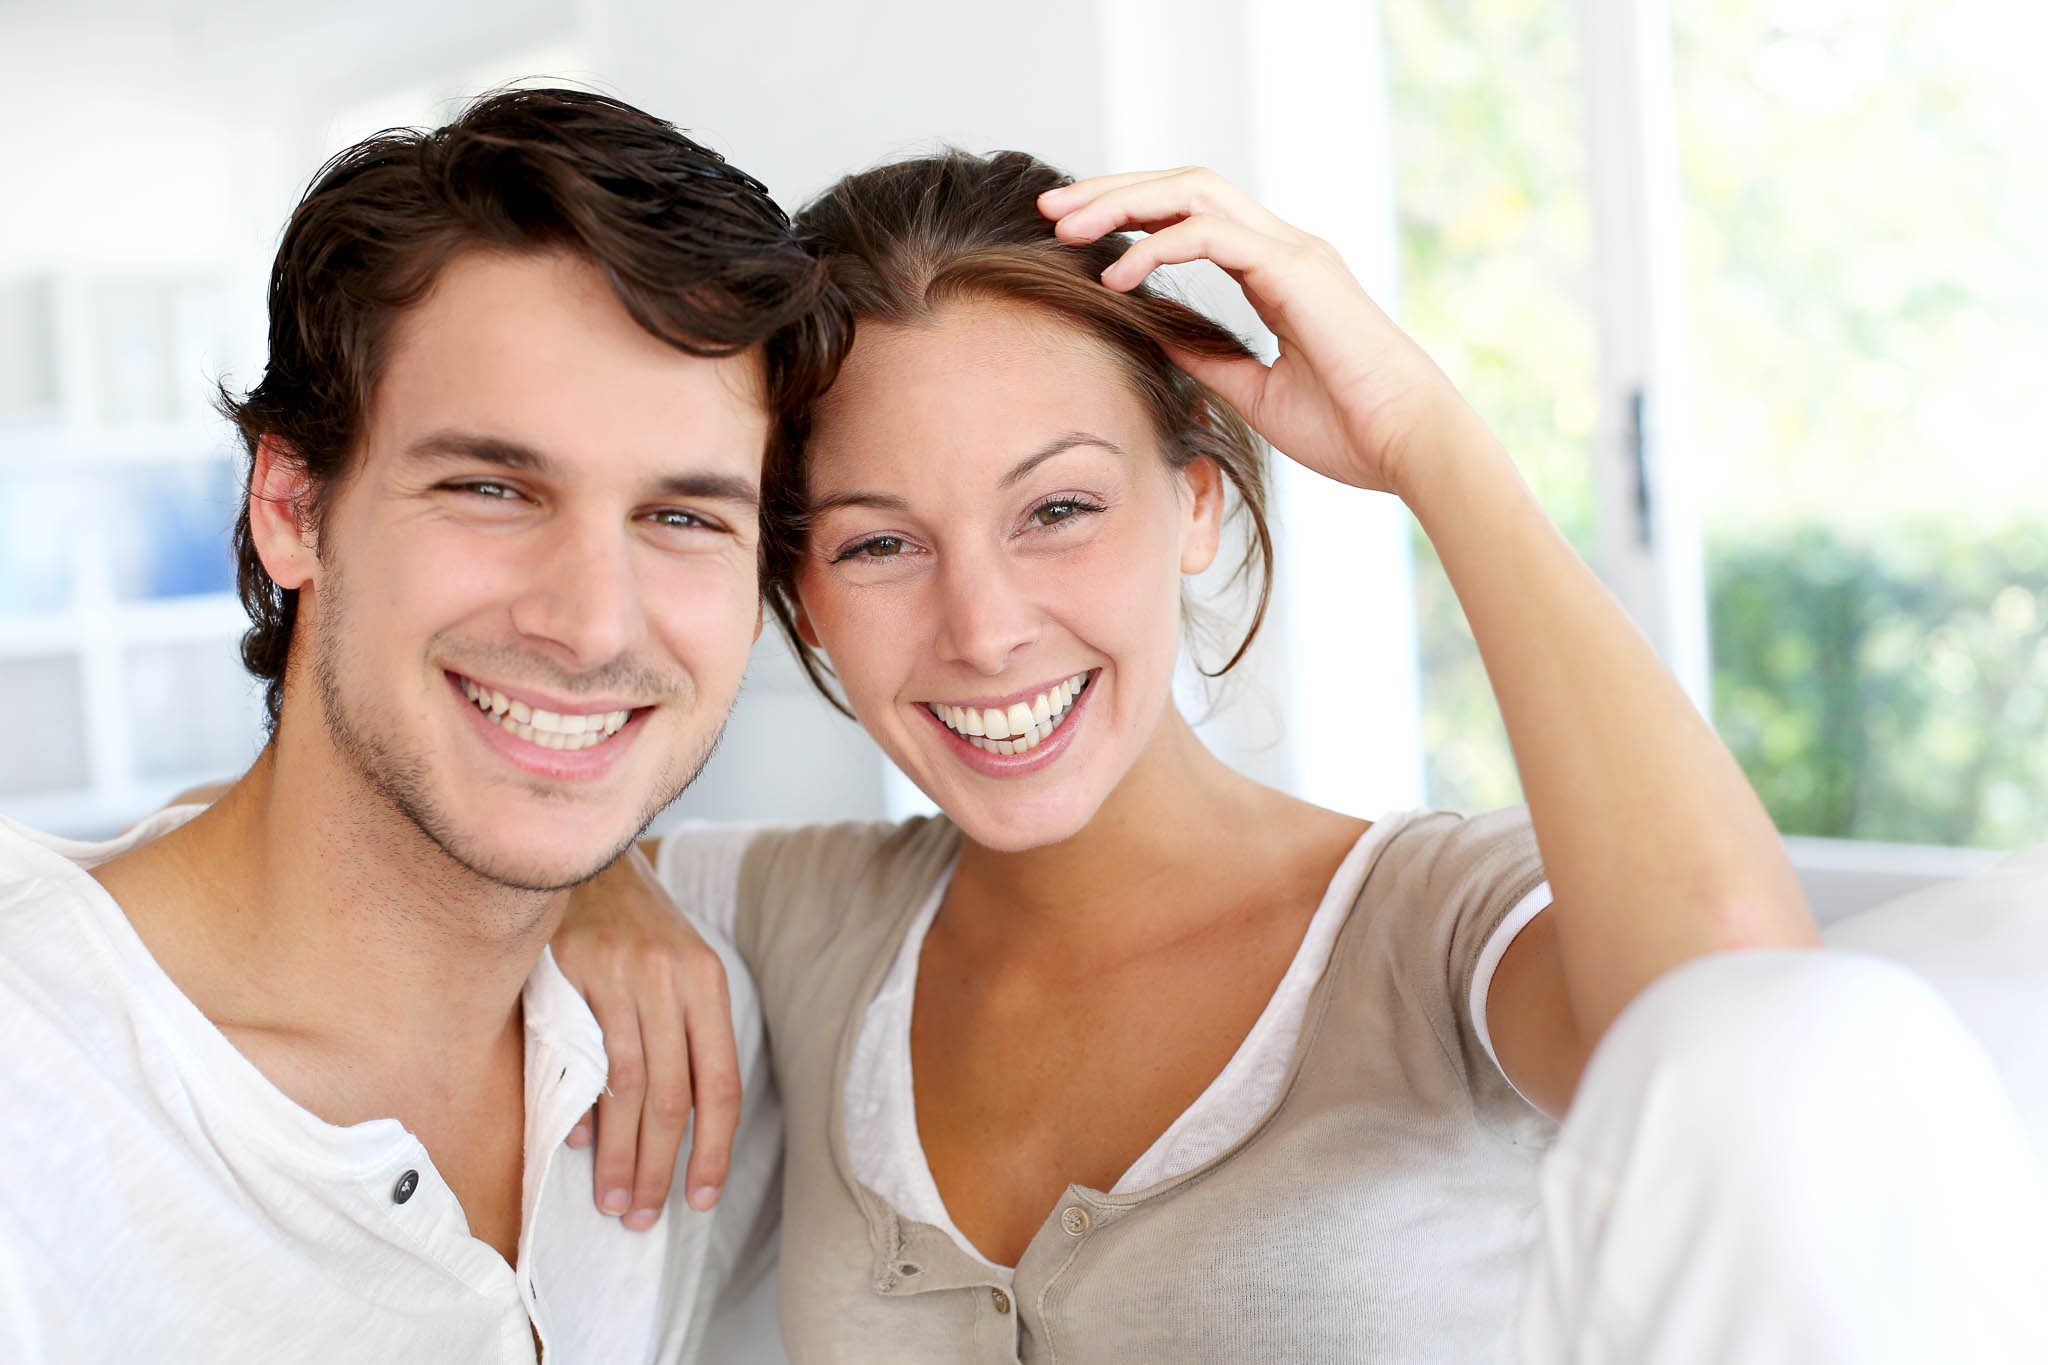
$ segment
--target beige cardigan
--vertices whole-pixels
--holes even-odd
[[[1120,1196],[1071,1185],[1023,1254],[1009,1288],[933,1226],[905,1220],[850,1175],[842,1100],[849,1057],[864,1014],[917,911],[956,852],[960,833],[944,819],[769,831],[750,844],[739,875],[737,941],[758,982],[789,1133],[780,1262],[780,1317],[793,1363],[1021,1361],[1132,1365],[1136,1362],[1463,1362],[1489,1360],[1503,1341],[1534,1216],[1534,1165],[1553,1127],[1514,1092],[1480,1044],[1466,1004],[1479,955],[1499,920],[1543,878],[1525,814],[1508,810],[1469,820],[1441,813],[1409,817],[1382,843],[1311,1001],[1282,1098],[1245,1139],[1210,1162],[1151,1188]]]

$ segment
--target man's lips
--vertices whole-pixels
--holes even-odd
[[[531,775],[564,780],[587,780],[605,773],[643,728],[651,707],[559,712],[535,707],[462,675],[449,673],[450,686],[491,748]]]

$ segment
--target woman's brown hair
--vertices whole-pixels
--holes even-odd
[[[805,207],[794,220],[799,240],[824,266],[856,319],[910,325],[931,321],[946,304],[968,299],[1007,301],[1040,310],[1096,339],[1117,356],[1150,417],[1163,455],[1175,471],[1205,457],[1215,463],[1239,495],[1234,510],[1250,524],[1244,553],[1228,580],[1234,588],[1257,584],[1256,607],[1242,640],[1221,667],[1203,673],[1218,678],[1242,660],[1267,612],[1274,552],[1266,511],[1264,445],[1236,411],[1172,362],[1171,349],[1212,357],[1249,357],[1245,342],[1194,308],[1145,283],[1123,294],[1102,286],[1100,276],[1129,243],[1115,234],[1083,246],[1060,241],[1036,206],[1040,194],[1071,182],[1070,176],[1022,152],[1006,151],[980,156],[949,150],[846,176]],[[831,666],[796,631],[796,582],[808,529],[802,446],[790,444],[771,454],[764,484],[764,590],[770,608],[814,685],[841,711],[849,710],[830,687]]]

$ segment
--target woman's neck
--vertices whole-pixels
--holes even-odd
[[[1211,754],[1176,708],[1169,706],[1139,759],[1085,827],[1062,842],[1018,852],[995,851],[968,839],[963,848],[947,904],[970,919],[986,919],[985,930],[1005,943],[1075,944],[1078,934],[1113,954],[1119,940],[1137,949],[1184,931],[1209,898],[1187,896],[1184,889],[1233,878],[1262,846],[1260,831],[1284,822],[1288,811],[1312,809],[1237,772]],[[976,931],[973,924],[955,924],[954,930]]]

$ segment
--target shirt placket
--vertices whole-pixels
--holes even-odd
[[[946,1233],[927,1224],[903,1220],[883,1201],[864,1190],[862,1201],[877,1231],[876,1245],[880,1248],[871,1265],[871,1289],[884,1298],[908,1298],[928,1294],[966,1294],[973,1300],[973,1347],[969,1359],[979,1362],[1020,1362],[1021,1343],[1016,1296],[992,1269],[958,1247]]]

